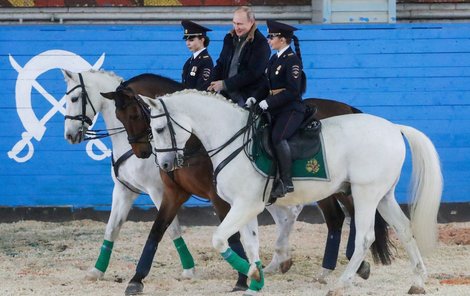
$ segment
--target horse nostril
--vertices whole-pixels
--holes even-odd
[[[168,171],[169,167],[169,164],[168,163],[164,163],[162,167],[164,169],[162,170]]]

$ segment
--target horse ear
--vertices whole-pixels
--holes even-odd
[[[68,80],[72,79],[73,81],[73,73],[67,70],[63,69],[61,69],[61,71],[63,74],[65,79]]]
[[[149,97],[142,95],[139,94],[138,96],[148,105],[151,107],[156,107],[156,104],[155,104],[153,99]]]
[[[110,92],[104,93],[100,92],[101,96],[103,96],[105,98],[112,100],[114,99],[115,92]]]

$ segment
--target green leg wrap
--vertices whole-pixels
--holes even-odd
[[[230,248],[228,248],[225,252],[221,253],[222,256],[234,269],[243,274],[248,275],[249,270],[250,266],[248,262],[244,259],[242,258]]]
[[[110,241],[104,240],[101,248],[99,257],[95,265],[95,268],[104,273],[106,270],[108,266],[114,243]]]
[[[251,279],[251,281],[249,287],[250,290],[255,291],[260,291],[264,286],[264,275],[262,266],[261,261],[254,262],[257,266],[260,273],[260,277],[261,277],[260,281],[255,281],[257,280]]]
[[[194,267],[195,265],[193,258],[186,245],[184,240],[181,236],[180,238],[178,238],[173,241],[176,248],[180,257],[181,262],[183,269],[190,269]]]

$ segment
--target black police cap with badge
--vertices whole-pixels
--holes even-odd
[[[268,33],[267,38],[278,37],[292,38],[294,34],[293,32],[299,29],[284,23],[279,22],[272,20],[267,20]]]
[[[184,29],[184,34],[183,39],[188,39],[196,37],[206,37],[206,32],[211,31],[213,31],[211,29],[207,28],[196,23],[188,20],[183,20],[181,23]]]
[[[279,22],[272,20],[267,20],[268,33],[267,38],[270,39],[274,37],[282,37],[292,39],[294,43],[294,48],[296,54],[300,60],[302,66],[302,59],[299,41],[296,35],[294,35],[294,31],[300,30],[299,29],[284,23]],[[301,74],[302,76],[301,93],[303,94],[306,90],[306,77],[305,73],[302,68]]]

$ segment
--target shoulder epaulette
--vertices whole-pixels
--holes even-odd
[[[207,55],[203,56],[201,57],[203,58],[209,58],[209,56]]]
[[[290,53],[286,56],[290,56],[294,55],[294,53]]]

